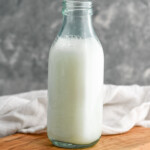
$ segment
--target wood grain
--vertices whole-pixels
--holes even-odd
[[[87,148],[87,150],[150,150],[150,129],[141,127],[135,127],[130,131],[124,134],[119,135],[107,136],[102,136],[99,142],[94,146],[90,148]],[[3,138],[0,139],[0,150],[64,150],[66,149],[60,148],[58,148],[52,145],[50,141],[48,139],[46,133],[44,133],[40,134],[17,134]]]

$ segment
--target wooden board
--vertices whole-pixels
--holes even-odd
[[[135,127],[135,128],[128,132],[124,134],[119,135],[107,136],[102,136],[99,142],[94,146],[90,148],[87,148],[87,150],[150,150],[150,129],[146,128],[139,127]],[[62,148],[58,148],[52,145],[50,141],[48,139],[46,133],[41,133],[43,134],[33,134],[35,135],[27,134],[17,134],[3,138],[0,139],[0,150],[66,150]]]

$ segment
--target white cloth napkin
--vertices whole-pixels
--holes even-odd
[[[104,102],[103,125],[103,135],[124,133],[129,130],[135,126],[139,126],[150,127],[150,86],[141,87],[136,85],[130,86],[122,86],[104,85]],[[13,134],[17,132],[26,133],[36,133],[41,131],[46,128],[47,122],[47,91],[34,91],[31,92],[20,94],[10,96],[6,96],[0,97],[0,137],[2,137]]]

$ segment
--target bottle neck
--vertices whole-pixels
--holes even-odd
[[[61,30],[59,36],[66,37],[73,37],[82,38],[86,38],[94,36],[94,32],[92,22],[92,2],[89,0],[83,0],[82,2],[78,0],[65,0],[63,3],[63,12],[62,12],[64,17],[63,21],[63,25]]]

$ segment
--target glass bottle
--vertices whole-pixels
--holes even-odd
[[[61,29],[50,50],[49,58],[49,62],[48,87],[48,112],[47,133],[50,140],[55,146],[67,148],[82,148],[91,146],[97,143],[101,135],[102,129],[103,95],[102,89],[103,87],[104,59],[102,47],[94,31],[92,23],[92,0],[63,0],[63,24]]]

